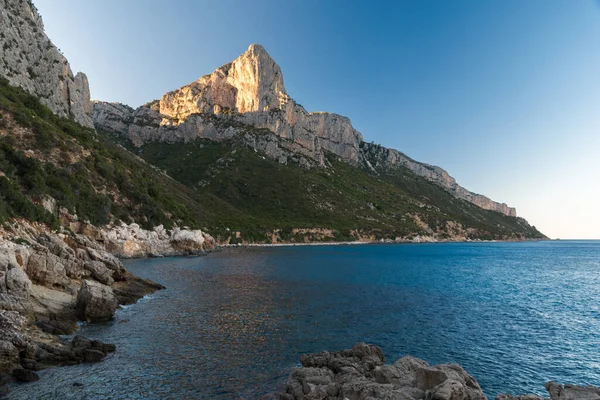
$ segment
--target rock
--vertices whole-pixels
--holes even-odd
[[[94,281],[86,280],[82,282],[81,288],[77,297],[76,310],[78,317],[83,320],[90,321],[104,321],[112,319],[118,305],[118,301],[110,287]]]
[[[550,400],[600,400],[600,387],[589,386],[563,385],[550,381],[545,384],[546,389],[550,395]]]
[[[143,229],[137,224],[122,224],[109,226],[99,231],[99,235],[108,250],[117,255],[126,258],[183,255],[200,253],[215,247],[215,240],[208,234],[200,230],[184,229],[177,227],[167,231],[162,225],[155,227],[152,231]],[[119,276],[116,280],[122,280],[122,267]],[[98,259],[96,255],[91,255],[91,259]],[[102,260],[105,264],[108,260]]]
[[[91,272],[91,276],[96,280],[101,283],[109,286],[113,284],[114,280],[112,276],[114,272],[107,268],[103,262],[99,261],[87,261],[83,264],[85,269]]]
[[[392,365],[384,365],[385,357],[379,347],[362,343],[355,345],[352,349],[339,352],[324,352],[300,356],[303,368],[295,368],[291,371],[286,387],[286,393],[281,398],[298,400],[303,399],[417,399],[444,400],[480,400],[485,398],[477,382],[460,366],[453,364],[430,366],[424,361],[408,356],[398,360]]]
[[[8,79],[9,83],[14,86],[18,86],[38,98],[56,114],[63,117],[70,117],[82,125],[90,128],[94,127],[90,114],[89,88],[87,78],[84,74],[80,73],[73,75],[68,61],[46,36],[42,20],[35,6],[30,1],[14,0],[0,0],[0,75]]]
[[[15,368],[12,373],[15,378],[18,382],[30,382],[37,381],[40,379],[38,374],[37,374],[33,371],[21,368]]]
[[[70,281],[66,274],[66,270],[59,257],[53,254],[44,252],[34,252],[30,257],[26,269],[27,274],[32,281],[41,285],[49,287],[66,287]]]
[[[106,354],[101,351],[92,349],[87,349],[83,351],[84,357],[84,361],[89,363],[92,362],[98,362],[103,360],[106,355]]]
[[[0,371],[6,371],[10,370],[12,366],[19,363],[19,349],[12,344],[12,342],[5,340],[0,340]]]
[[[235,60],[187,85],[166,94],[159,100],[148,103],[136,109],[116,103],[93,102],[92,118],[97,129],[122,135],[138,146],[151,141],[174,142],[185,142],[200,138],[222,141],[237,136],[247,145],[268,157],[281,163],[295,162],[305,166],[326,166],[324,154],[329,151],[352,165],[365,167],[377,173],[389,168],[406,168],[445,189],[455,196],[488,210],[496,211],[509,216],[516,216],[516,210],[503,203],[497,203],[486,197],[469,191],[462,187],[442,168],[415,161],[398,151],[363,141],[362,134],[355,129],[348,118],[337,114],[325,112],[308,112],[286,93],[281,69],[261,45],[253,44]]]

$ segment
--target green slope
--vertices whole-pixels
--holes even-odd
[[[328,228],[336,230],[329,240],[356,240],[356,232],[379,238],[409,237],[415,234],[430,235],[432,230],[439,237],[451,238],[458,233],[473,238],[490,239],[540,238],[544,236],[522,218],[508,217],[496,212],[487,211],[452,196],[448,192],[403,168],[377,175],[340,161],[333,154],[328,157],[329,168],[304,169],[296,165],[283,165],[264,157],[235,140],[220,142],[199,140],[189,143],[149,143],[139,148],[129,147],[138,155],[203,196],[218,198],[234,207],[240,214],[233,216],[214,213],[212,219],[206,222],[216,231],[223,232],[225,228],[241,232],[242,238],[250,240],[264,240],[264,233],[278,228],[282,240],[302,240],[305,234],[292,235],[294,228]],[[458,232],[448,226],[448,221],[460,223],[463,229]]]
[[[46,211],[38,204],[49,195],[71,213],[96,225],[102,225],[117,219],[129,222],[136,222],[148,228],[161,224],[168,226],[175,224],[197,226],[205,217],[204,210],[195,198],[196,194],[184,186],[163,175],[121,147],[68,119],[57,117],[34,97],[20,89],[8,85],[6,79],[0,79],[0,224],[19,217],[50,224],[57,229],[59,222],[57,216]]]
[[[353,240],[358,237],[385,238],[410,237],[417,234],[451,238],[457,233],[472,238],[490,239],[537,238],[544,236],[523,220],[484,210],[454,197],[439,187],[401,168],[378,175],[351,166],[330,155],[327,168],[304,169],[296,165],[283,165],[261,156],[237,140],[218,142],[200,140],[190,143],[150,143],[138,149],[121,139],[84,128],[68,119],[57,117],[32,96],[0,79],[0,224],[20,217],[58,227],[60,219],[40,206],[42,200],[50,196],[71,213],[96,225],[117,221],[136,222],[147,228],[162,224],[168,227],[175,225],[206,229],[220,240],[229,240],[235,231],[232,241],[268,241],[275,230],[279,241],[321,240]],[[323,228],[323,232],[301,232],[297,229]],[[455,221],[463,226],[457,231],[451,226]]]

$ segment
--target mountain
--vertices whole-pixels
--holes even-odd
[[[98,131],[131,151],[197,193],[204,208],[212,214],[202,225],[219,238],[228,241],[278,241],[391,239],[396,240],[439,240],[540,238],[544,236],[521,218],[517,218],[515,209],[464,189],[442,168],[415,161],[399,151],[363,141],[362,134],[353,128],[348,118],[327,112],[309,113],[286,93],[281,69],[262,46],[254,44],[238,58],[193,82],[135,109],[119,103],[93,102],[92,117]],[[221,213],[213,207],[215,199],[232,207],[236,212]]]
[[[511,209],[460,187],[443,169],[414,161],[398,151],[365,142],[346,117],[328,113],[309,113],[286,94],[281,70],[262,47],[254,44],[241,57],[196,81],[135,110],[124,105],[90,101],[87,79],[83,73],[73,74],[67,60],[45,35],[41,18],[30,0],[0,0],[0,386],[10,379],[35,380],[35,370],[49,366],[100,360],[115,347],[76,336],[69,344],[54,336],[74,332],[77,320],[95,321],[111,319],[118,305],[130,303],[162,287],[128,273],[118,258],[187,254],[211,250],[218,243],[327,241],[334,240],[399,240],[535,239],[545,237]]]
[[[11,85],[20,87],[37,97],[42,103],[59,116],[71,118],[85,127],[94,128],[90,115],[90,96],[87,76],[81,72],[74,75],[67,60],[46,35],[41,17],[31,1],[17,0],[0,0],[0,76],[6,78]]]
[[[199,230],[181,229],[184,225],[197,226],[203,215],[195,194],[130,153],[97,135],[93,129],[87,80],[83,74],[73,75],[68,62],[44,34],[41,18],[30,1],[0,0],[0,397],[6,390],[1,386],[12,380],[26,381],[38,379],[35,370],[50,366],[100,361],[114,346],[76,336],[70,343],[55,336],[71,333],[77,329],[77,320],[98,321],[111,319],[119,304],[129,304],[162,286],[130,274],[117,257],[187,254],[213,248],[214,238]]]
[[[137,146],[154,141],[170,143],[180,141],[186,142],[200,138],[205,138],[218,141],[230,139],[241,134],[248,145],[284,165],[289,161],[305,165],[325,166],[325,153],[332,153],[351,165],[366,167],[376,174],[388,169],[406,168],[445,189],[456,197],[470,202],[482,208],[499,212],[509,216],[516,216],[515,209],[464,189],[442,168],[418,162],[395,150],[363,142],[363,135],[353,128],[349,119],[336,114],[324,112],[308,112],[286,93],[281,69],[262,46],[254,44],[234,61],[218,68],[212,73],[174,91],[167,93],[158,101],[154,101],[135,109],[119,104],[94,101],[92,115],[96,129],[121,135]],[[247,134],[247,127],[267,129],[272,135],[259,137]]]

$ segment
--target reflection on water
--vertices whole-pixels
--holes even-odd
[[[207,398],[268,398],[282,383],[303,352],[347,348],[359,340],[379,344],[390,360],[409,353],[433,363],[457,361],[476,377],[490,397],[500,391],[543,393],[543,383],[549,379],[582,384],[600,384],[600,355],[596,347],[600,337],[599,305],[589,300],[600,296],[600,244],[596,242],[564,242],[554,243],[400,245],[346,246],[235,249],[203,257],[139,260],[126,262],[132,272],[164,284],[169,288],[120,311],[113,322],[82,326],[82,334],[118,345],[118,350],[103,363],[54,369],[41,372],[42,380],[33,384],[14,386],[10,399],[79,399],[102,398],[152,399]]]

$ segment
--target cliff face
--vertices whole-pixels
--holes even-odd
[[[11,85],[18,86],[37,97],[55,113],[60,116],[69,117],[87,127],[94,128],[90,113],[90,96],[88,82],[86,75],[82,73],[73,74],[67,60],[46,36],[41,18],[36,9],[31,2],[24,0],[0,0],[0,76],[6,77]]]
[[[323,112],[308,112],[286,93],[281,69],[261,45],[252,44],[240,57],[192,83],[166,94],[158,101],[151,102],[136,109],[117,103],[93,102],[92,117],[96,127],[100,130],[124,135],[137,146],[153,141],[168,142],[186,142],[201,138],[219,141],[239,137],[249,146],[279,162],[298,161],[303,164],[324,166],[324,152],[331,152],[353,166],[365,166],[378,174],[388,168],[404,167],[442,187],[458,198],[468,201],[484,209],[496,211],[509,216],[516,216],[516,210],[478,194],[473,193],[462,187],[442,168],[414,161],[398,151],[363,142],[362,134],[354,129],[349,119],[336,114]],[[251,134],[257,130],[262,130],[262,135]]]
[[[386,148],[382,146],[363,142],[361,146],[362,153],[367,167],[377,171],[395,167],[402,166],[407,168],[416,174],[422,176],[444,188],[456,197],[470,202],[484,209],[499,212],[505,215],[517,217],[516,209],[508,206],[504,203],[497,203],[485,196],[471,192],[459,185],[453,177],[449,175],[447,171],[439,167],[417,162],[397,150]]]

